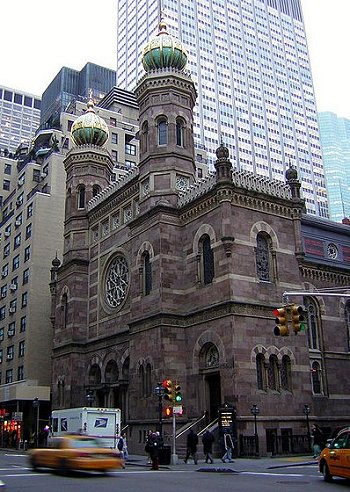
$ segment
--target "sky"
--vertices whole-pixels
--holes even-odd
[[[115,69],[117,56],[116,47],[116,21],[117,15],[116,0],[103,0],[93,2],[89,0],[61,0],[54,2],[47,0],[3,0],[1,4],[0,55],[0,84],[8,87],[40,96],[63,66],[80,70],[89,61],[105,67]],[[334,111],[338,116],[350,118],[349,75],[350,71],[348,50],[349,46],[348,26],[350,15],[350,0],[301,0],[306,29],[318,111]],[[97,12],[97,7],[101,10],[101,14]]]

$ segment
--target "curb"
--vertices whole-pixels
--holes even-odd
[[[318,464],[318,461],[310,461],[306,462],[290,463],[287,464],[275,465],[273,465],[266,468],[268,469],[273,469],[290,467],[294,467],[310,465]]]

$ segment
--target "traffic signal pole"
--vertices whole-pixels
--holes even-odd
[[[172,449],[171,464],[175,465],[178,464],[178,456],[176,453],[176,415],[173,411],[173,423],[172,421],[173,427],[173,432],[172,445]]]

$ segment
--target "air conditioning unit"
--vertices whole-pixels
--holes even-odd
[[[17,284],[10,284],[9,287],[10,290],[13,291],[17,290]]]
[[[6,359],[7,357],[7,360],[12,360],[13,359],[13,355],[7,355]]]
[[[15,332],[14,330],[8,330],[8,336],[14,336]]]
[[[45,179],[47,176],[47,174],[43,172],[40,174],[41,179]]]
[[[6,273],[2,273],[1,276],[2,278],[6,278],[7,276],[7,274]]]
[[[17,199],[16,202],[16,206],[18,207],[22,205],[22,200]]]
[[[9,309],[9,313],[13,314],[14,313],[16,312],[16,308],[14,307],[10,307]]]
[[[1,298],[5,298],[6,297],[6,293],[4,292],[2,293],[1,294]]]
[[[16,220],[15,222],[15,226],[17,227],[21,226],[21,221],[20,220]]]
[[[4,237],[9,237],[11,235],[10,231],[5,231],[4,235],[6,236]]]

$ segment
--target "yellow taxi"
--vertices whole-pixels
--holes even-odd
[[[319,469],[323,476],[325,481],[331,481],[333,476],[345,478],[350,478],[350,426],[341,430],[328,446],[322,450],[319,459]]]
[[[118,450],[103,447],[98,439],[85,435],[67,435],[52,439],[48,448],[32,449],[29,453],[29,461],[33,469],[48,468],[54,469],[64,473],[70,470],[91,471],[97,471],[106,472],[115,469],[124,468],[124,462],[121,458]]]

